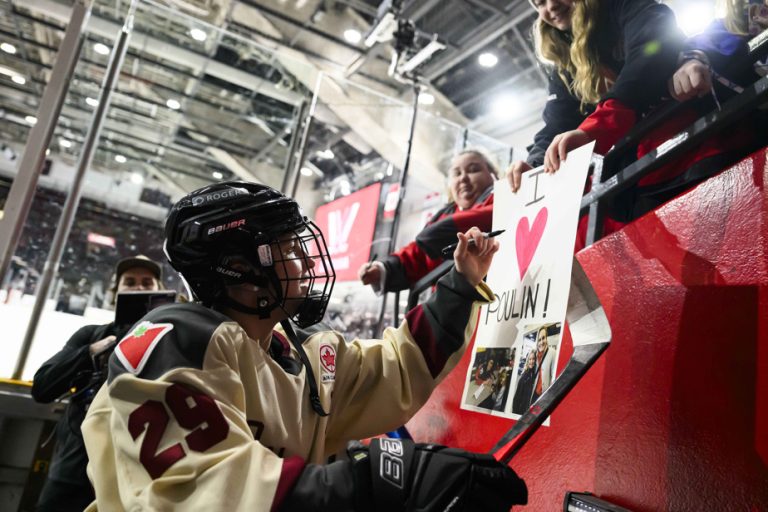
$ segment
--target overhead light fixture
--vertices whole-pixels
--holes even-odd
[[[334,152],[329,148],[322,151],[319,151],[316,153],[317,157],[323,160],[329,160],[334,158],[335,156]]]
[[[433,105],[435,102],[435,96],[430,93],[425,92],[420,94],[418,99],[418,103],[422,105]]]
[[[5,66],[0,66],[0,74],[4,75],[11,78],[15,83],[24,84],[26,80],[19,72],[15,70]]]
[[[400,67],[400,73],[407,73],[412,71],[432,57],[436,53],[446,48],[446,46],[437,39],[437,35],[435,35],[431,41]]]
[[[306,167],[302,167],[300,171],[303,176],[307,176],[308,177],[313,175],[313,171],[310,169]]]
[[[121,154],[117,154],[116,156],[115,154],[114,160],[119,163],[122,164],[127,162],[127,158],[123,155]]]
[[[348,29],[343,32],[344,39],[348,42],[352,44],[356,44],[360,42],[362,38],[361,32],[355,29]]]
[[[483,52],[478,57],[478,63],[483,67],[487,68],[491,68],[497,65],[498,61],[498,57],[494,53],[488,52]]]
[[[679,12],[677,17],[679,26],[688,37],[701,33],[712,22],[715,17],[715,12],[714,5],[709,2],[686,3]]]
[[[325,8],[324,10],[323,6],[321,2],[320,4],[310,18],[311,22],[314,24],[318,24],[322,22],[325,17],[326,13]]]
[[[96,99],[89,97],[87,97],[85,101],[88,105],[95,108],[96,107],[99,105],[99,101]]]
[[[72,143],[71,141],[67,139],[61,138],[59,141],[59,145],[64,148],[71,148],[73,144]]]
[[[168,99],[166,102],[167,107],[173,110],[177,110],[181,108],[181,103],[175,99]]]
[[[15,54],[17,50],[16,51],[16,47],[12,44],[5,42],[0,44],[0,50],[10,54]]]
[[[94,51],[99,54],[102,55],[108,55],[112,52],[111,51],[109,47],[102,43],[95,43],[93,47]]]
[[[201,29],[197,28],[192,28],[189,32],[190,36],[195,40],[201,42],[206,40],[207,38],[207,33]]]
[[[36,117],[31,115],[27,115],[24,119],[26,122],[32,125],[34,125],[37,123],[37,119]]]
[[[223,173],[222,173],[218,171],[214,171],[212,174],[213,178],[219,180],[223,178],[224,177]]]
[[[137,172],[133,172],[130,177],[131,182],[138,185],[142,184],[144,181],[144,176],[141,174]]]

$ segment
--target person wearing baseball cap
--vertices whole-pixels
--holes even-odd
[[[38,501],[36,511],[83,511],[94,499],[94,494],[86,473],[88,459],[80,428],[88,406],[106,377],[104,367],[107,358],[102,356],[110,353],[116,343],[124,334],[125,326],[118,326],[112,322],[104,325],[87,325],[75,332],[60,351],[41,366],[33,377],[32,396],[37,402],[48,403],[68,394],[69,403],[56,428],[56,444],[47,478]],[[134,291],[156,291],[161,289],[162,269],[158,263],[142,254],[121,259],[115,266],[112,304],[114,304],[118,293]]]
[[[158,263],[143,255],[137,255],[122,259],[116,264],[114,276],[114,284],[112,289],[113,295],[112,304],[114,304],[116,299],[117,293],[127,291],[154,291],[162,288],[162,268]]]

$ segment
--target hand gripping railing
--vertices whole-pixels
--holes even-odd
[[[623,168],[620,167],[620,160],[645,136],[653,129],[680,112],[688,103],[673,103],[641,122],[605,156],[601,165],[597,164],[591,190],[582,198],[581,207],[582,211],[589,209],[589,217],[586,244],[590,245],[601,237],[605,208],[608,202],[618,194],[634,185],[645,176],[680,157],[709,137],[723,130],[746,116],[768,100],[768,77],[762,77],[742,92],[722,105],[722,110],[714,110],[696,120],[693,124],[638,160]],[[749,54],[728,66],[728,72],[741,69],[768,55],[768,29],[749,41]]]

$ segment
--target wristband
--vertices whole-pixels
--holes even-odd
[[[710,68],[712,68],[707,54],[702,51],[698,50],[688,50],[680,53],[678,60],[678,65],[679,65],[690,60],[696,60],[700,62]]]

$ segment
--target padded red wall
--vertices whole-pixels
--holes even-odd
[[[598,292],[613,329],[613,341],[608,350],[553,414],[550,427],[542,427],[514,459],[511,466],[527,481],[530,494],[529,505],[519,509],[535,511],[560,511],[567,490],[588,491],[636,511],[768,511],[768,196],[766,189],[768,150],[763,150],[577,255]],[[469,358],[468,352],[459,367],[441,384],[423,410],[407,425],[414,438],[486,452],[513,422],[458,409]],[[570,340],[565,340],[559,364],[561,369],[570,353]]]

